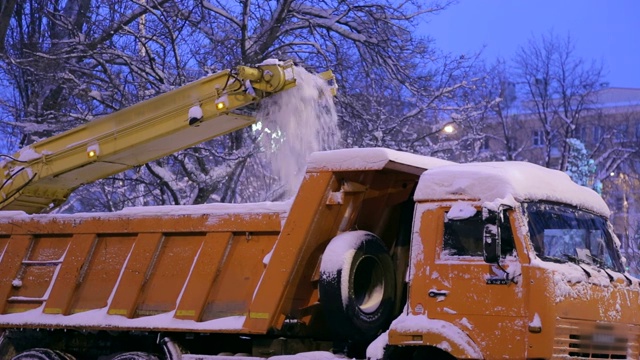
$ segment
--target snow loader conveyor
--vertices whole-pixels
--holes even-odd
[[[296,83],[293,62],[266,62],[255,67],[239,66],[233,70],[223,70],[158,96],[87,123],[65,132],[30,145],[0,163],[0,210],[19,210],[29,213],[39,213],[63,203],[72,191],[81,185],[116,174],[136,166],[141,165],[230,132],[252,125],[257,121],[253,116],[246,115],[248,106],[270,95],[294,87]],[[333,74],[329,70],[319,75],[328,81],[333,81]]]

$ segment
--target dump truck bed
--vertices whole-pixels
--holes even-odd
[[[245,205],[222,204],[180,207],[148,207],[113,213],[70,215],[26,215],[21,212],[8,212],[0,214],[0,326],[133,330],[196,330],[204,332],[242,332],[245,315],[289,208],[290,203],[264,203]]]

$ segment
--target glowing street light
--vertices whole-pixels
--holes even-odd
[[[423,135],[420,138],[422,139],[435,135],[443,133],[448,134],[454,133],[456,131],[455,124],[451,122],[452,123],[447,123],[443,126],[438,128],[434,131]]]
[[[448,123],[450,124],[446,124],[443,128],[442,131],[449,134],[454,132],[455,130],[454,124],[452,123]]]

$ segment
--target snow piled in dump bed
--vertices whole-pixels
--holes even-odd
[[[446,199],[474,199],[484,202],[510,205],[514,205],[515,201],[540,200],[565,203],[603,215],[608,216],[610,212],[604,200],[594,191],[573,182],[568,175],[560,171],[549,169],[528,162],[488,162],[484,163],[471,163],[437,167],[422,174],[415,196],[416,201],[424,201]]]
[[[216,203],[212,204],[192,205],[179,205],[157,206],[135,207],[128,208],[115,212],[86,213],[64,214],[35,214],[29,215],[22,211],[0,211],[0,223],[5,222],[19,220],[29,220],[33,219],[45,221],[54,217],[59,219],[100,218],[104,219],[115,218],[137,218],[142,217],[165,216],[202,215],[208,215],[212,217],[230,215],[252,215],[270,213],[278,213],[282,218],[286,217],[291,206],[291,200],[283,202],[267,202],[240,204]]]
[[[246,316],[234,316],[199,322],[174,318],[175,311],[168,312],[156,315],[130,319],[124,316],[107,314],[108,308],[91,310],[70,315],[48,314],[43,313],[44,305],[38,308],[19,313],[5,314],[1,315],[1,321],[4,327],[8,325],[22,326],[33,325],[45,327],[50,326],[90,327],[97,328],[105,327],[148,330],[160,329],[158,328],[181,330],[207,330],[211,331],[230,330],[242,330]]]

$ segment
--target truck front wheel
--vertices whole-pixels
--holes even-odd
[[[323,255],[321,265],[321,275],[319,285],[320,301],[327,320],[338,340],[367,341],[371,340],[387,327],[393,314],[395,286],[395,276],[392,259],[385,245],[375,234],[364,231],[354,231],[341,234],[331,240]]]

